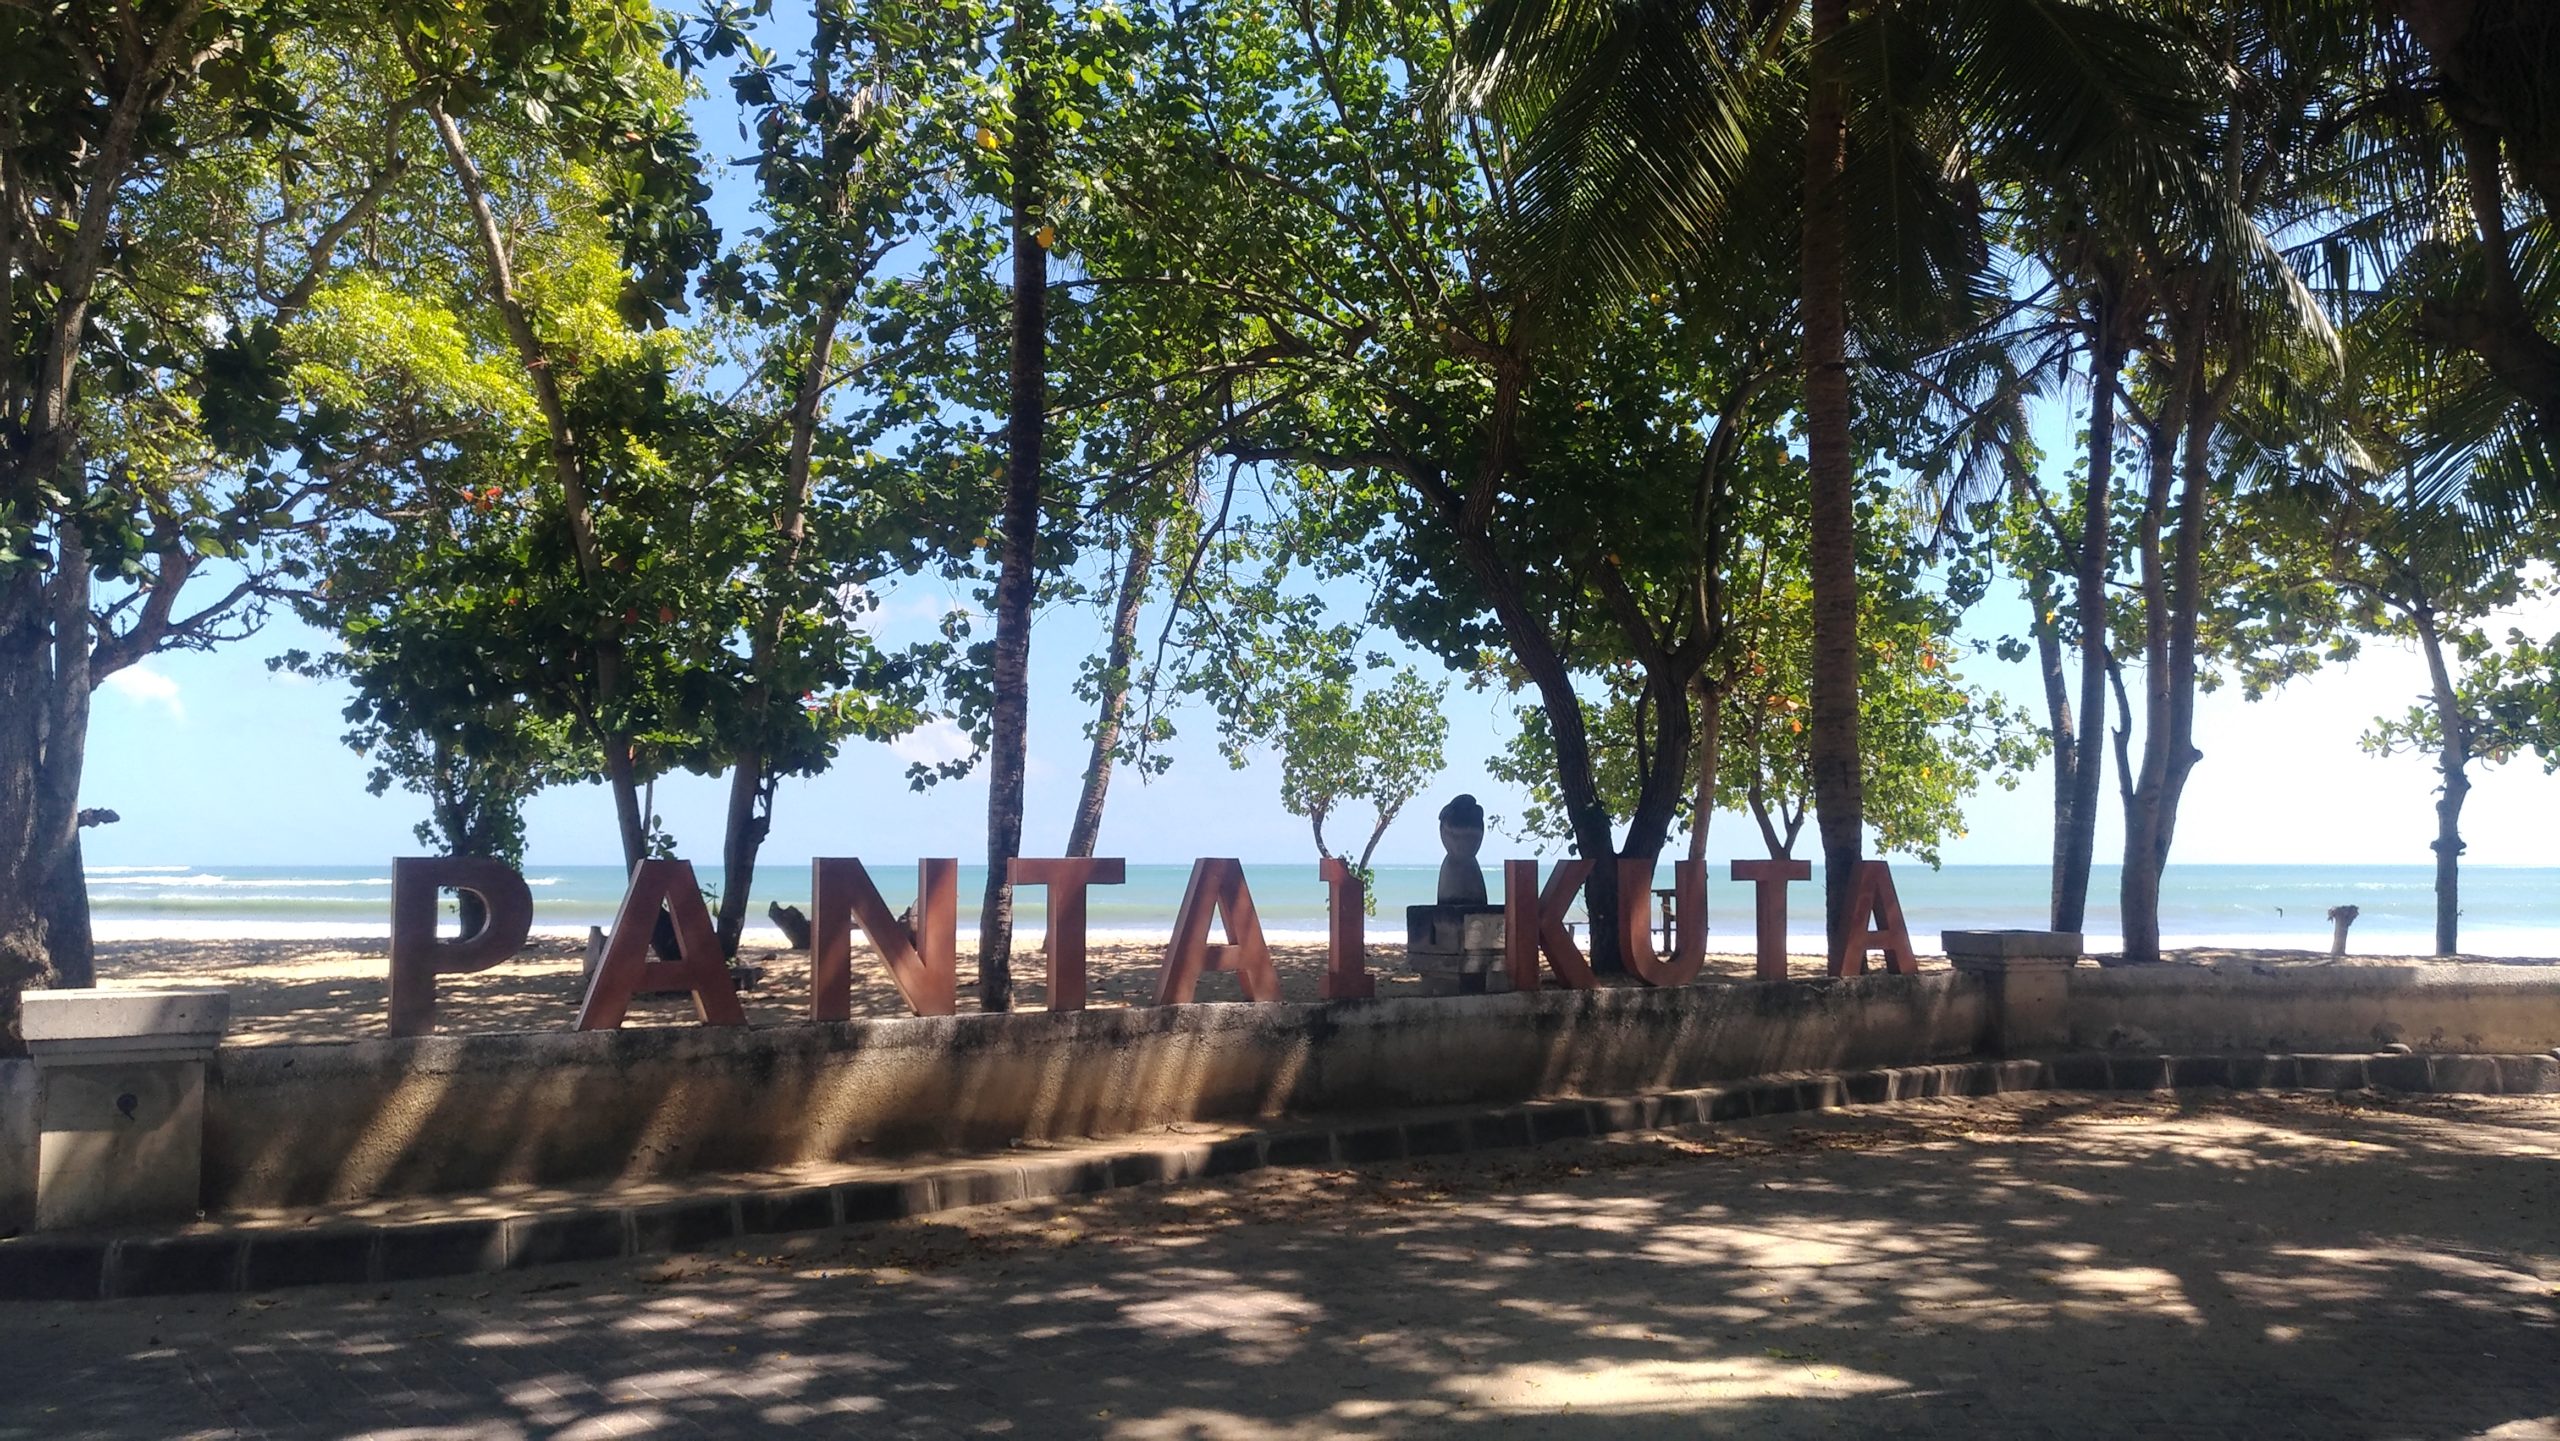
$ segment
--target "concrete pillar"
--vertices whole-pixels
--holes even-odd
[[[228,996],[221,990],[169,991],[74,990],[30,993],[24,997],[23,1033],[40,1080],[35,1221],[38,1230],[192,1221],[200,1207],[205,1072],[228,1022]]]
[[[1992,1013],[1988,1047],[2001,1055],[2013,1055],[2061,1048],[2068,1040],[2068,974],[2081,957],[2082,937],[2079,933],[2016,930],[1944,931],[1941,938],[1950,963],[1959,971],[1984,977],[1991,991]]]

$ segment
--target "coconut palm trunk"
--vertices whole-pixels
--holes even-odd
[[[1851,438],[1852,407],[1847,375],[1845,278],[1847,218],[1841,187],[1847,134],[1839,39],[1848,22],[1848,0],[1813,0],[1802,254],[1804,396],[1810,493],[1809,569],[1813,602],[1810,768],[1825,865],[1827,934],[1833,951],[1841,944],[1852,880],[1863,842],[1863,781],[1860,763],[1858,597],[1855,505],[1856,467]]]
[[[1015,101],[1011,193],[1013,285],[1006,485],[1002,511],[991,682],[987,874],[980,919],[979,983],[982,1010],[1010,1010],[1013,900],[1008,867],[1020,851],[1024,815],[1027,744],[1029,631],[1036,592],[1036,562],[1045,420],[1047,258],[1042,174],[1046,151],[1037,54],[1047,21],[1046,8],[1036,0],[1021,0],[1015,11],[1012,64]]]

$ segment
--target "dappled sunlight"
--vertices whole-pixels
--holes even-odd
[[[1776,1397],[1815,1401],[1838,1396],[1886,1394],[1904,1388],[1904,1380],[1790,1355],[1785,1359],[1745,1357],[1692,1360],[1643,1360],[1580,1366],[1529,1363],[1444,1382],[1442,1389],[1476,1408],[1517,1413],[1654,1413],[1713,1414],[1719,1407]]]
[[[2547,1413],[2560,1324],[2560,1254],[2547,1217],[2560,1103],[2518,1100],[2467,1110],[2309,1097],[2186,1104],[2143,1097],[2030,1097],[1932,1102],[1376,1167],[1287,1170],[729,1245],[715,1252],[354,1291],[323,1288],[258,1297],[22,1309],[72,1327],[133,1325],[131,1341],[49,1340],[105,1396],[134,1367],[193,1367],[203,1386],[254,1398],[315,1365],[337,1385],[441,1419],[440,1435],[685,1434],[781,1427],[1203,1438],[1428,1437],[1482,1431],[1628,1435],[1690,1418],[1733,1432],[2251,1430],[2249,1419],[2316,1422],[2329,1434],[2526,1435]],[[2355,1410],[2381,1370],[2388,1404]],[[2413,1395],[2435,1420],[2406,1425]]]

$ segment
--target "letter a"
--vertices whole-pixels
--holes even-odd
[[[689,862],[671,859],[643,860],[634,872],[574,1028],[581,1031],[619,1028],[636,991],[684,989],[691,992],[699,1021],[715,1025],[743,1025],[745,1020],[732,977],[718,948],[711,921]],[[648,953],[660,910],[670,913],[678,942],[679,959],[673,963],[651,960]]]
[[[1199,977],[1207,971],[1234,971],[1249,1001],[1272,1002],[1281,999],[1276,971],[1238,860],[1231,858],[1204,858],[1196,861],[1166,951],[1154,1002],[1158,1005],[1191,1003]],[[1207,941],[1212,919],[1223,920],[1228,943],[1218,946]]]
[[[1829,972],[1836,977],[1865,973],[1870,950],[1882,950],[1888,971],[1897,974],[1916,974],[1918,966],[1887,862],[1862,861],[1855,872],[1849,913],[1841,950],[1832,957]]]

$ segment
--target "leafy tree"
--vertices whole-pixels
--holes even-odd
[[[401,250],[384,218],[415,190],[416,174],[385,117],[414,102],[363,45],[363,29],[383,16],[324,5],[235,6],[185,0],[136,8],[85,4],[0,10],[0,213],[0,664],[0,1049],[15,1047],[17,995],[25,984],[87,982],[86,902],[77,835],[90,692],[107,677],[162,650],[209,647],[241,636],[301,579],[272,542],[327,519],[333,487],[380,464],[383,438],[343,412],[292,404],[281,334],[337,276]]]
[[[1832,936],[1840,938],[1865,817],[1860,760],[1855,502],[1859,465],[1850,342],[1867,358],[1924,351],[1991,319],[1980,175],[2097,174],[2172,179],[2179,151],[2197,132],[2206,68],[2194,48],[2144,23],[2131,7],[2059,0],[1911,5],[1812,0],[1808,3],[1580,8],[1538,0],[1502,0],[1476,15],[1466,51],[1480,84],[1524,138],[1523,244],[1550,265],[1589,270],[1624,289],[1708,260],[1788,214],[1795,230],[1815,638],[1810,724]]]

